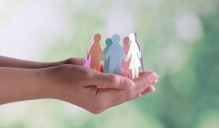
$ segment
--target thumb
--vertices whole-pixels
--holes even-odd
[[[100,73],[98,71],[94,78],[93,82],[95,83],[92,83],[100,87],[107,88],[123,89],[127,89],[132,88],[135,84],[131,79],[121,76],[113,74],[110,74]]]

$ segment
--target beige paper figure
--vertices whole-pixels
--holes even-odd
[[[88,57],[91,57],[91,65],[90,63],[91,67],[90,68],[100,72],[101,71],[100,68],[100,60],[101,58],[104,59],[104,55],[101,48],[99,43],[101,39],[101,35],[99,34],[95,34],[94,38],[94,42],[90,49],[89,54],[88,52]]]
[[[132,79],[134,79],[138,77],[139,77],[139,67],[141,67],[141,61],[140,63],[141,54],[139,50],[138,46],[135,39],[135,36],[132,32],[129,37],[129,38],[131,42],[130,48],[128,54],[126,58],[126,60],[127,62],[130,58],[131,59],[129,69],[133,70],[132,71]]]

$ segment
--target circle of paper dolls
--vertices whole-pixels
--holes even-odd
[[[108,73],[122,75],[129,78],[134,79],[138,77],[139,77],[139,68],[141,67],[144,72],[144,68],[142,56],[139,45],[137,39],[137,35],[133,33],[126,37],[122,40],[123,44],[123,47],[121,47],[120,42],[121,42],[121,38],[118,34],[114,34],[111,38],[107,38],[105,41],[106,47],[102,51],[100,44],[101,39],[101,35],[98,33],[96,34],[95,34],[92,41],[93,41],[88,51],[87,55],[87,59],[84,65],[85,66],[97,71],[101,72],[101,61],[103,60],[104,69],[104,73]]]

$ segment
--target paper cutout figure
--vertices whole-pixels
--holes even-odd
[[[142,71],[144,72],[145,71],[144,68],[144,62],[142,57],[142,55],[140,59],[141,63]],[[139,50],[140,51],[141,51],[140,48],[140,46],[137,40],[137,34],[135,32],[135,40],[138,46]]]
[[[139,67],[141,67],[140,58],[141,58],[141,54],[139,50],[138,46],[135,39],[135,36],[132,32],[129,37],[131,41],[130,49],[129,50],[128,54],[126,58],[126,61],[130,59],[131,59],[130,65],[129,68],[130,69],[132,70],[132,79],[134,79],[138,77],[139,77]]]
[[[100,58],[104,59],[104,55],[101,48],[99,43],[101,39],[101,35],[98,33],[99,34],[95,34],[94,38],[94,42],[91,47],[88,53],[88,58],[87,58],[88,60],[90,56],[91,57],[91,61],[90,68],[100,72],[101,71],[100,68]]]
[[[125,77],[132,78],[132,73],[130,69],[129,70],[130,60],[127,61],[123,60],[122,61],[122,66],[123,72]],[[129,43],[129,37],[125,37],[123,40],[124,45],[123,48],[124,51],[126,55],[127,55],[130,48]]]
[[[110,59],[110,61],[108,73],[116,74],[121,75],[121,61],[122,63],[121,59],[123,59],[121,58],[126,59],[126,55],[125,53],[119,44],[120,40],[120,36],[116,34],[112,36],[112,40],[113,44],[112,45],[109,49],[105,56],[106,61],[109,57]]]
[[[107,40],[106,38],[105,44],[106,42],[106,47],[103,52],[104,54],[105,55],[106,55],[108,51],[112,44],[112,41],[109,37]],[[106,59],[104,61],[104,73],[108,73],[109,71],[110,58]]]
[[[90,68],[91,66],[91,56],[89,57],[88,58],[85,62],[84,66]]]
[[[140,47],[137,40],[137,34],[135,33],[136,34],[131,33],[129,36],[124,38],[123,41],[124,44],[122,49],[119,43],[120,41],[120,36],[116,34],[112,36],[112,39],[108,38],[105,42],[106,43],[106,47],[103,52],[102,50],[99,43],[101,39],[101,35],[97,34],[95,35],[93,41],[92,39],[92,44],[88,50],[87,55],[87,59],[84,65],[85,67],[89,67],[97,71],[100,71],[100,62],[103,58],[104,62],[104,73],[109,73],[121,75],[121,69],[123,69],[124,76],[130,78],[134,79],[138,77],[139,77],[139,67],[142,67],[143,72],[144,71],[144,67],[143,60],[142,56],[140,52]],[[131,42],[130,46],[129,44],[129,39]]]
[[[91,56],[88,56],[89,50],[90,52],[90,49],[94,42],[93,41],[92,39],[92,43],[88,49],[87,54],[87,56],[88,60],[87,58],[84,64],[84,66],[90,68],[91,64]],[[91,34],[90,37],[88,41],[89,42],[91,38]]]

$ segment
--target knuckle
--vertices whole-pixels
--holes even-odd
[[[145,72],[145,74],[152,74],[154,72],[150,71],[146,71],[148,72]]]
[[[130,90],[127,90],[126,97],[127,97],[127,101],[131,100],[132,98],[133,100],[133,92],[130,88]]]
[[[83,79],[86,78],[86,80],[91,80],[94,76],[93,72],[92,72],[89,70],[82,70],[83,78]]]
[[[75,59],[73,58],[68,58],[66,61],[67,64],[73,64],[75,61]]]
[[[57,68],[56,66],[56,70],[59,72],[63,72],[62,71],[66,70],[67,67],[69,67],[65,64],[61,65],[60,64]]]
[[[146,72],[142,75],[145,77],[148,77],[155,74],[153,73],[155,72]]]

